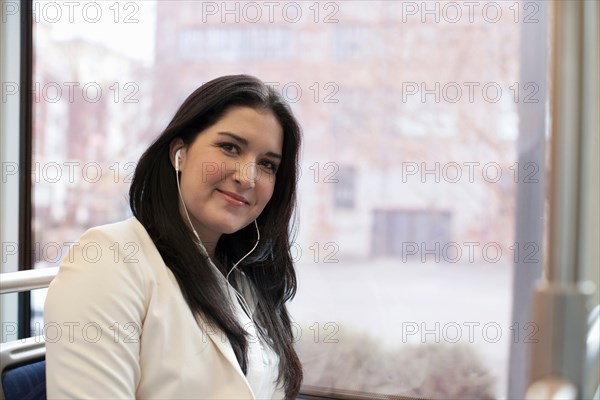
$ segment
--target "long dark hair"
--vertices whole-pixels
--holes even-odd
[[[256,250],[238,268],[244,272],[253,285],[258,302],[254,316],[259,334],[268,342],[280,358],[278,382],[285,388],[286,398],[293,398],[298,394],[302,378],[301,364],[294,349],[291,322],[285,303],[296,295],[297,282],[290,250],[294,211],[296,204],[296,188],[301,129],[288,105],[277,92],[253,76],[237,75],[217,78],[201,86],[184,101],[167,127],[139,160],[130,189],[130,205],[134,215],[147,230],[166,264],[173,273],[192,312],[215,324],[227,335],[242,370],[247,371],[247,333],[234,316],[228,298],[219,285],[219,278],[210,266],[209,261],[194,242],[190,231],[180,214],[175,172],[169,156],[169,146],[173,139],[181,138],[186,145],[191,144],[200,132],[216,123],[233,106],[246,106],[261,110],[268,110],[275,115],[284,133],[281,165],[277,170],[273,196],[257,219],[261,240]],[[231,260],[237,261],[251,249],[256,239],[254,223],[237,232],[222,235],[215,248],[216,264],[225,274],[231,267]]]

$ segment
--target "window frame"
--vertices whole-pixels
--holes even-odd
[[[0,154],[2,165],[2,190],[0,198],[0,212],[2,219],[1,233],[3,258],[1,269],[2,273],[12,272],[31,269],[33,257],[31,251],[33,241],[32,232],[32,185],[30,175],[32,156],[32,114],[33,106],[30,95],[33,81],[32,69],[33,65],[33,34],[32,1],[21,0],[17,2],[2,2],[2,19],[0,47],[0,74],[2,78],[2,92],[3,100],[0,106],[0,127],[2,147]],[[31,312],[30,292],[0,297],[1,319],[3,323],[16,320],[18,325],[17,334],[19,339],[29,337]]]
[[[33,141],[32,135],[33,111],[33,103],[30,96],[33,86],[33,1],[20,0],[20,46],[21,50],[20,57],[20,76],[19,139],[19,188],[19,222],[18,226],[19,236],[19,245],[18,270],[29,270],[33,268],[33,260],[32,249],[34,241],[32,226],[33,218],[32,189],[31,173]],[[31,292],[19,292],[18,311],[18,335],[19,339],[30,337],[31,305]]]
[[[33,268],[33,248],[34,240],[32,227],[33,215],[31,170],[33,145],[32,127],[33,117],[33,103],[30,96],[33,86],[33,2],[29,0],[19,0],[19,58],[18,151],[18,205],[18,270],[28,270]],[[540,75],[540,71],[546,74],[548,70],[547,52],[543,57],[531,50],[545,46],[548,35],[548,4],[541,0],[535,0],[541,9],[540,24],[522,25],[521,40],[521,57],[529,57],[537,61],[530,63],[533,67],[521,71],[521,82],[534,82]],[[535,214],[525,209],[531,197],[544,200],[544,178],[539,181],[535,186],[520,183],[517,198],[518,207],[516,215],[517,223],[515,241],[520,244],[531,241],[543,244],[543,207]],[[529,289],[537,279],[541,278],[544,260],[540,256],[540,261],[534,265],[514,263],[515,273],[513,285],[513,323],[518,323],[517,327],[521,327],[528,321],[533,292]],[[545,146],[547,102],[546,82],[539,82],[541,87],[540,102],[535,105],[525,105],[534,109],[532,120],[520,122],[519,146],[523,146],[523,126],[537,125],[534,132],[536,143],[542,144],[520,154],[518,164],[523,165],[529,162],[536,162],[541,167],[545,165],[546,151]],[[509,369],[508,398],[521,397],[528,379],[523,372],[527,368],[525,344],[521,341],[511,343]],[[31,307],[31,299],[30,292],[18,294],[18,338],[28,337],[30,333]],[[2,203],[2,220],[7,221],[3,216],[15,211],[11,203],[6,200],[7,186],[3,184]],[[2,123],[2,163],[7,162],[4,156],[6,151],[5,144],[11,131]],[[3,26],[1,47],[3,59],[8,59],[7,63],[13,63],[17,60],[5,56],[7,40]],[[323,397],[304,393],[300,398],[350,398],[336,395],[336,397]],[[2,272],[7,272],[13,267],[2,263]],[[2,241],[10,240],[2,226]],[[7,106],[3,101],[2,114],[7,113]],[[3,80],[5,83],[5,71],[1,71]],[[526,114],[520,108],[520,117]],[[16,150],[13,146],[9,151]]]

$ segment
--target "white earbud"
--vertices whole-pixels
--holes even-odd
[[[186,215],[189,226],[194,234],[194,235],[198,241],[197,244],[203,249],[204,253],[208,255],[208,254],[199,236],[192,223],[186,206],[181,192],[180,181],[178,172],[180,171],[179,167],[179,163],[181,156],[180,154],[182,149],[178,149],[175,155],[175,160],[176,180],[179,197],[180,200]]]
[[[238,298],[241,306],[250,319],[254,319],[252,313],[244,297],[234,288],[229,283],[230,274],[237,268],[239,264],[255,250],[259,243],[260,239],[260,233],[256,219],[254,223],[257,235],[256,242],[251,250],[239,260],[232,267],[225,277],[225,279],[228,284],[228,290],[233,289],[237,298]],[[203,244],[190,219],[188,211],[182,196],[179,178],[181,151],[181,149],[178,149],[175,155],[175,164],[177,188],[180,200],[191,229],[198,242],[197,243],[206,255],[209,256]]]
[[[260,240],[260,232],[256,220],[254,220],[254,223],[257,235],[256,243],[250,251],[234,264],[230,271],[227,273],[226,278],[227,283],[229,283],[229,277],[231,273],[235,270],[240,263],[254,251],[258,245]],[[236,298],[237,297],[240,302],[240,305],[244,311],[252,321],[253,319],[253,314],[250,309],[243,295],[239,292],[230,284],[228,286],[228,290],[232,288],[235,293]]]
[[[254,223],[257,234],[257,237],[256,242],[252,249],[245,255],[233,265],[233,266],[226,276],[226,279],[228,282],[229,276],[234,269],[236,269],[239,264],[255,250],[258,245],[260,238],[260,232],[256,220],[254,220]]]
[[[175,155],[175,170],[178,171],[179,171],[179,163],[181,156],[181,149],[178,149]]]

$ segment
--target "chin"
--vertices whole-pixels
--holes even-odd
[[[233,228],[229,229],[222,229],[222,234],[232,234],[240,230],[242,228]]]
[[[235,224],[221,224],[219,228],[221,228],[218,230],[224,234],[232,234],[242,229],[249,224],[241,224],[237,223]]]

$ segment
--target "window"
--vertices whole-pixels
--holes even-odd
[[[284,60],[292,58],[294,37],[290,29],[273,27],[253,27],[237,29],[225,28],[201,27],[182,31],[179,37],[179,56],[182,61],[229,61],[256,60]]]
[[[399,258],[405,263],[408,259],[425,262],[429,259],[439,263],[443,260],[450,263],[462,258],[462,250],[457,242],[453,240],[451,233],[451,216],[450,212],[402,210],[374,210],[373,220],[372,253],[374,257],[389,256]]]
[[[338,176],[334,191],[334,204],[336,208],[342,208],[352,209],[355,205],[355,190],[356,172],[354,168],[350,167],[341,167],[339,170]]]
[[[336,58],[341,61],[359,61],[367,59],[378,58],[381,56],[382,46],[381,39],[373,29],[373,24],[369,25],[355,25],[346,27],[342,26],[335,29],[332,51]]]
[[[298,350],[306,370],[305,387],[332,392],[433,397],[506,397],[511,339],[512,269],[525,253],[541,263],[541,246],[525,248],[515,239],[515,186],[524,179],[537,179],[545,174],[544,164],[519,164],[518,117],[526,93],[543,104],[548,100],[527,84],[545,85],[545,70],[531,83],[520,78],[533,61],[522,59],[519,44],[523,25],[511,5],[502,3],[502,17],[492,13],[497,1],[477,10],[472,23],[466,7],[458,20],[453,8],[462,4],[382,1],[256,3],[142,1],[138,2],[85,2],[69,22],[67,4],[36,2],[34,76],[34,228],[36,268],[59,264],[69,244],[90,227],[129,217],[127,191],[137,158],[167,123],[184,96],[211,78],[228,73],[251,73],[274,85],[291,103],[304,127],[304,146],[299,193],[300,229],[294,244],[300,288],[290,307],[297,326]],[[38,311],[43,301],[43,294],[33,303]],[[530,203],[532,209],[544,208],[542,203]],[[50,7],[60,7],[62,19]]]

